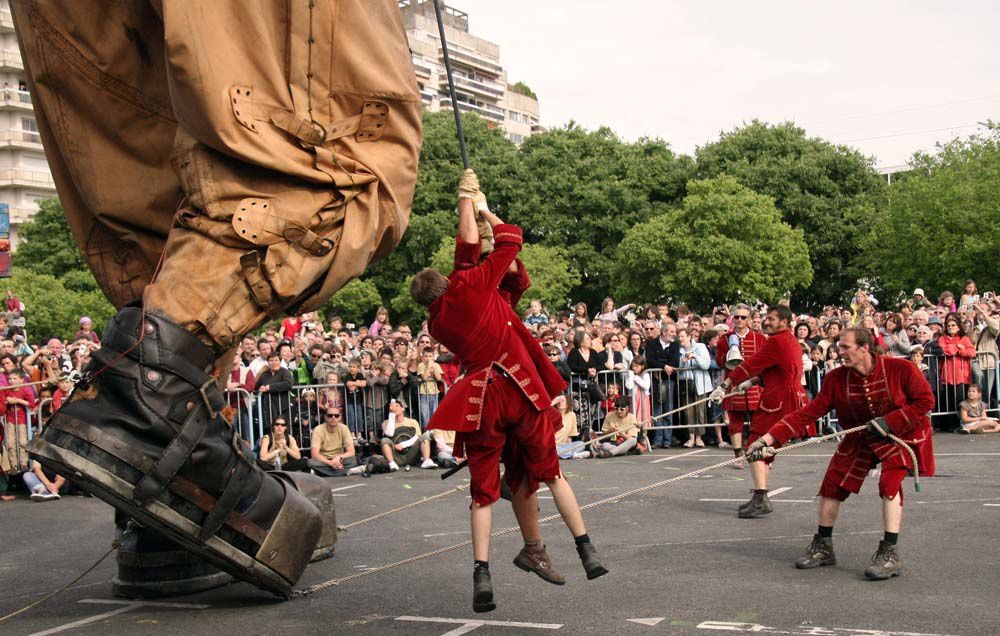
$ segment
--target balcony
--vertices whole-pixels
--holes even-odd
[[[28,112],[32,112],[33,108],[30,93],[26,91],[8,88],[5,90],[0,91],[0,107]]]
[[[10,9],[5,8],[0,10],[0,33],[14,33],[14,25],[12,15]]]
[[[490,74],[498,76],[503,73],[503,68],[499,65],[477,54],[472,54],[453,49],[449,49],[449,55],[452,61],[461,63],[474,68],[485,71]],[[442,55],[442,65],[443,63],[443,53]]]
[[[432,74],[432,69],[428,66],[414,61],[414,69],[417,76],[429,79]]]
[[[458,103],[461,111],[466,112],[473,112],[489,120],[503,124],[506,118],[502,109],[491,107],[460,101]],[[442,96],[440,102],[442,109],[451,109],[451,100]]]
[[[17,169],[8,169],[4,170],[0,170],[0,189],[19,187],[38,188],[51,190],[55,189],[54,181],[50,173],[46,171],[36,171]]]
[[[456,86],[461,86],[469,92],[492,99],[501,99],[504,94],[503,88],[498,84],[470,79],[456,74],[454,78]],[[443,89],[447,89],[448,84],[447,77],[442,77],[439,83]]]
[[[32,131],[17,129],[10,129],[8,130],[0,131],[0,147],[8,147],[42,151],[43,149],[39,133]]]
[[[9,209],[10,221],[12,225],[25,223],[31,221],[38,212],[38,207],[33,207],[29,208],[25,207],[14,207]]]
[[[23,62],[19,51],[15,50],[4,50],[0,52],[0,71],[11,72],[24,72],[24,67]]]

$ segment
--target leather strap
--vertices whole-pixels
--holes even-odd
[[[262,265],[260,251],[251,251],[241,255],[240,262],[243,275],[249,288],[255,304],[265,311],[271,319],[277,319],[283,312],[273,291],[270,283],[265,276]]]
[[[144,471],[144,476],[137,482],[133,495],[140,504],[146,504],[162,492],[180,469],[189,459],[196,446],[201,440],[207,428],[209,421],[203,408],[199,406],[191,410],[180,430],[167,447],[161,457],[149,471]]]
[[[233,511],[243,497],[247,480],[251,472],[251,465],[246,459],[234,433],[232,445],[236,453],[237,461],[220,496],[203,521],[198,537],[203,541],[216,534],[224,523],[228,514]]]
[[[52,418],[49,424],[55,429],[83,440],[126,463],[144,474],[152,470],[155,465],[151,458],[120,440],[85,422],[66,416]],[[175,476],[167,486],[171,491],[207,513],[216,509],[217,500],[195,484],[180,476]],[[226,525],[260,545],[266,538],[268,532],[243,515],[231,510],[223,517]]]

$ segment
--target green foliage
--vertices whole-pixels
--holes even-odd
[[[88,271],[82,255],[70,231],[60,202],[54,198],[41,201],[38,212],[32,222],[21,224],[18,230],[21,240],[13,259],[13,266],[15,270],[26,267],[39,272],[50,274],[58,278],[71,271]]]
[[[530,137],[520,147],[520,171],[523,177],[518,195],[511,203],[509,219],[524,228],[526,243],[564,247],[574,270],[580,273],[580,283],[571,290],[572,299],[594,304],[607,295],[611,282],[611,272],[618,245],[630,228],[649,219],[683,197],[686,180],[693,174],[694,164],[689,158],[676,156],[663,141],[643,139],[635,143],[624,142],[607,128],[588,132],[572,123],[566,127]]]
[[[415,275],[409,275],[398,284],[395,291],[395,295],[390,303],[391,316],[395,318],[395,324],[405,324],[410,325],[414,332],[423,321],[428,318],[428,310],[414,301],[410,293],[410,283]]]
[[[383,303],[382,298],[373,282],[355,279],[348,283],[332,296],[330,300],[323,306],[323,313],[326,320],[335,315],[341,316],[345,323],[367,324],[374,317],[377,310]]]
[[[732,177],[724,176],[712,179],[689,182],[683,204],[630,229],[618,249],[619,258],[616,267],[619,295],[644,300],[672,299],[685,301],[701,311],[719,302],[763,300],[772,304],[793,290],[806,288],[813,276],[802,231],[783,223],[772,199],[742,186]]]
[[[529,86],[523,82],[519,81],[510,88],[515,92],[522,94],[537,100],[537,96],[533,90]]]
[[[958,294],[965,279],[975,279],[980,290],[996,290],[1000,285],[1000,274],[996,262],[1000,249],[1000,155],[1000,131],[994,128],[988,134],[950,142],[940,147],[935,155],[917,153],[911,161],[915,168],[904,179],[894,180],[886,208],[868,227],[871,231],[864,237],[861,261],[880,279],[884,287],[891,290],[924,287],[932,298],[945,288]]]
[[[886,187],[872,167],[871,162],[853,149],[834,145],[822,139],[807,137],[805,131],[791,123],[773,125],[757,121],[722,135],[719,140],[697,149],[697,167],[699,179],[726,174],[733,176],[743,185],[759,193],[771,196],[786,223],[803,231],[815,277],[815,283],[795,300],[811,307],[823,304],[841,302],[851,293],[861,272],[851,265],[859,249],[861,230],[874,216],[874,202]]]
[[[569,291],[580,282],[580,274],[574,270],[565,248],[533,244],[525,244],[520,255],[531,279],[531,287],[526,291],[518,305],[518,312],[526,312],[531,300],[541,300],[543,307],[563,307],[569,303]],[[444,238],[431,260],[431,267],[447,275],[453,270],[455,239]],[[406,287],[408,293],[408,283]]]
[[[57,337],[70,340],[77,331],[79,318],[84,315],[90,316],[98,332],[116,311],[99,290],[82,291],[70,291],[61,280],[50,274],[42,273],[21,266],[7,283],[26,306],[25,316],[29,338],[34,341]]]

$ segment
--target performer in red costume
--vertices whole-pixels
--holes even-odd
[[[804,405],[806,398],[801,382],[803,367],[801,348],[789,328],[792,317],[791,309],[780,304],[768,311],[765,321],[765,330],[769,336],[754,356],[731,371],[723,382],[712,394],[714,400],[719,403],[734,385],[739,391],[748,391],[757,383],[763,387],[757,412],[751,423],[748,443],[752,444],[758,438],[768,432],[777,421]],[[770,513],[772,506],[767,496],[767,487],[771,458],[764,462],[753,462],[750,466],[754,487],[752,498],[738,509],[738,518],[754,518]]]
[[[818,395],[804,408],[782,419],[748,449],[748,459],[755,460],[773,455],[772,447],[804,433],[815,420],[834,409],[845,429],[869,422],[869,430],[844,437],[832,458],[819,491],[820,498],[818,531],[804,556],[796,562],[796,568],[807,569],[836,564],[832,543],[832,533],[841,503],[852,493],[858,493],[870,469],[882,463],[879,492],[883,500],[884,536],[865,574],[868,579],[883,580],[903,573],[896,545],[901,524],[903,503],[902,480],[915,469],[910,453],[886,437],[891,433],[911,446],[917,456],[921,475],[933,476],[935,469],[929,413],[934,405],[934,394],[920,370],[911,361],[874,354],[871,331],[861,328],[849,328],[842,335],[838,346],[843,366],[828,374]]]
[[[750,329],[751,308],[745,304],[737,304],[733,311],[733,329],[722,336],[717,342],[716,361],[719,368],[724,369],[724,378],[731,375],[726,363],[730,350],[730,342],[735,338],[738,342],[739,352],[744,364],[749,362],[763,346],[766,338],[762,333]],[[735,395],[722,400],[722,406],[728,416],[728,430],[734,453],[738,457],[744,453],[743,442],[744,424],[751,420],[759,406],[761,391],[760,387],[754,385],[741,395]]]
[[[505,467],[504,479],[513,493],[512,504],[525,544],[513,564],[552,583],[563,585],[566,580],[553,569],[540,537],[536,491],[540,482],[547,483],[558,509],[573,536],[589,580],[607,573],[591,544],[573,490],[562,475],[554,441],[555,430],[561,426],[561,415],[550,403],[567,388],[564,381],[513,309],[531,281],[518,255],[522,246],[521,228],[503,223],[489,211],[474,172],[466,169],[459,188],[459,221],[454,270],[448,278],[433,269],[423,269],[412,280],[411,292],[416,302],[429,307],[429,333],[457,356],[467,372],[447,394],[430,421],[428,429],[457,430],[456,451],[466,456],[471,474],[471,526],[475,562],[473,608],[477,613],[495,609],[488,564],[493,505],[500,493],[499,463],[502,457]],[[477,206],[480,218],[492,229],[495,249],[480,262],[480,231],[476,222]]]

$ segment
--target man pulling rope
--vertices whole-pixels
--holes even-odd
[[[429,308],[428,332],[457,356],[467,371],[448,393],[428,424],[429,429],[457,430],[456,451],[466,456],[471,474],[471,521],[475,562],[473,611],[486,612],[495,608],[488,561],[493,505],[500,495],[499,462],[502,456],[506,470],[504,479],[513,493],[512,504],[526,545],[513,561],[519,568],[536,573],[546,581],[561,585],[566,581],[553,567],[540,537],[536,492],[540,481],[547,483],[560,513],[572,533],[589,580],[607,573],[591,544],[573,490],[562,475],[554,441],[555,429],[561,425],[561,415],[551,406],[552,396],[561,394],[567,386],[513,309],[530,283],[526,268],[517,256],[522,246],[521,228],[503,222],[489,210],[473,170],[465,170],[459,189],[459,222],[453,273],[448,278],[433,269],[423,269],[412,280],[411,293],[418,303]],[[480,262],[482,232],[477,226],[477,206],[480,220],[486,224],[496,243],[492,252]]]
[[[919,369],[908,360],[874,354],[870,330],[850,327],[841,337],[838,347],[844,366],[828,374],[817,397],[805,407],[781,419],[747,449],[747,457],[752,463],[775,455],[774,445],[805,434],[806,428],[834,409],[844,427],[870,422],[868,432],[843,437],[831,460],[819,491],[819,522],[817,532],[806,552],[796,563],[796,568],[807,569],[836,564],[832,541],[833,528],[841,503],[852,493],[858,493],[869,470],[882,463],[879,492],[883,500],[884,535],[865,574],[868,579],[882,580],[901,575],[902,567],[896,545],[901,524],[903,500],[902,481],[912,470],[931,477],[935,470],[929,413],[934,406],[934,394]],[[906,445],[893,441],[894,436]]]

